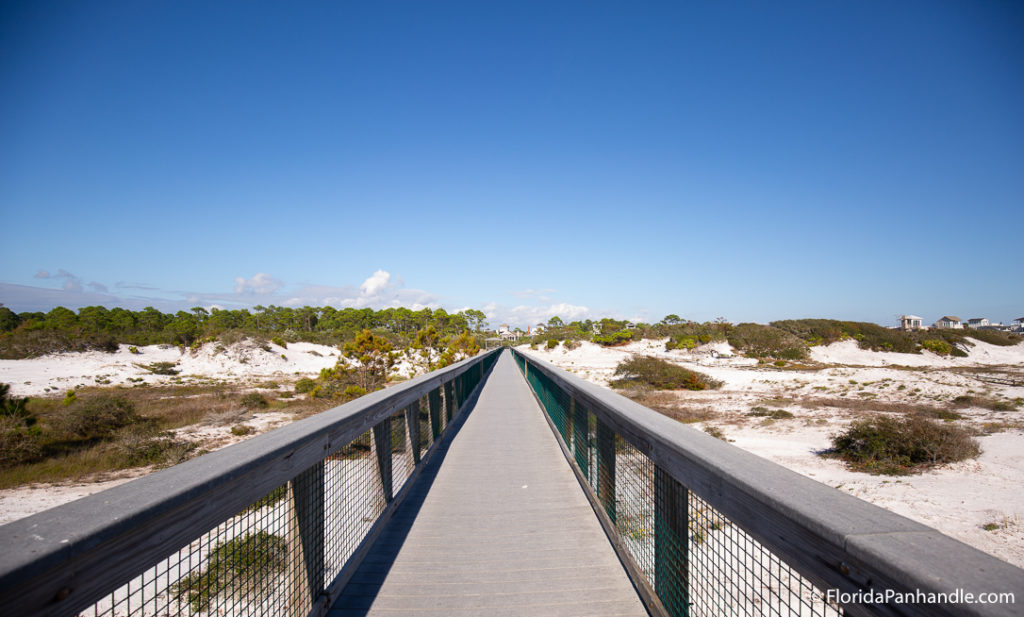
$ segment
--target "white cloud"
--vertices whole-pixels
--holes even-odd
[[[235,293],[252,295],[253,294],[265,295],[272,294],[283,286],[282,282],[265,273],[259,273],[249,279],[245,279],[241,277],[236,278]]]
[[[42,279],[46,279],[51,278],[51,274],[46,269],[40,269],[34,276],[34,278]]]
[[[92,290],[99,293],[108,293],[109,291],[106,285],[95,281],[88,283],[88,287]]]
[[[584,320],[591,317],[591,311],[587,306],[574,305],[566,303],[557,303],[541,306],[520,305],[512,308],[501,307],[492,302],[485,305],[483,310],[491,322],[503,323],[523,327],[547,322],[552,316],[558,316],[566,323],[578,320]]]
[[[424,308],[436,309],[440,307],[436,297],[427,291],[416,289],[407,289],[402,286],[401,278],[383,270],[377,270],[360,285],[358,289],[351,286],[342,287],[319,285],[310,285],[289,294],[280,303],[286,306],[333,306],[337,308],[370,308],[405,307],[415,311]]]
[[[391,286],[390,281],[391,277],[390,273],[382,270],[377,270],[373,275],[364,281],[360,288],[360,295],[364,297],[372,297],[380,294]]]

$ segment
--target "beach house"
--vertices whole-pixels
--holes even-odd
[[[923,318],[915,315],[902,315],[900,318],[900,329],[905,330],[921,330]]]
[[[961,318],[954,316],[944,316],[934,323],[934,328],[943,329],[961,329],[964,327]]]
[[[966,326],[972,328],[980,328],[985,327],[990,325],[990,321],[986,318],[972,318],[967,321]]]

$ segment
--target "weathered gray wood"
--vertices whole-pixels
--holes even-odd
[[[449,381],[444,384],[444,396],[447,421],[451,422],[457,408],[457,403],[455,399],[454,389],[454,382]]]
[[[381,391],[375,392],[333,409],[173,467],[0,527],[0,604],[9,615],[73,615],[276,488],[344,446],[382,420],[494,354],[497,349]]]
[[[291,578],[290,617],[306,617],[320,600],[324,590],[323,585],[325,565],[324,558],[324,465],[322,461],[315,464],[288,483],[289,513],[288,553]]]
[[[406,423],[411,447],[413,455],[414,464],[418,465],[421,460],[420,435],[420,422],[419,418],[420,410],[419,402],[418,400],[406,407]]]
[[[430,423],[434,441],[438,438],[442,431],[441,406],[441,398],[439,390],[432,390],[428,396],[428,400]]]
[[[458,422],[465,422],[448,447],[429,488],[422,493],[412,512],[397,511],[390,524],[399,528],[384,531],[373,550],[331,610],[331,615],[360,614],[368,616],[437,615],[495,615],[566,616],[647,615],[616,557],[532,395],[508,355],[501,357],[485,382],[471,413],[460,412]]]
[[[908,564],[897,547],[910,543],[935,530],[836,490],[714,438],[646,408],[607,389],[588,383],[539,359],[523,354],[531,370],[541,371],[572,396],[579,399],[612,430],[643,452],[658,466],[776,554],[821,589],[855,592],[863,589],[885,592],[889,580],[897,591],[953,592],[957,589],[979,592],[1006,591],[1024,598],[1024,571],[946,536],[940,551],[935,544]],[[861,606],[852,605],[844,607],[850,615],[973,615],[993,617],[1014,615],[1019,607],[1009,604],[936,605],[906,604],[897,606],[872,606],[870,614]],[[870,555],[852,549],[862,545],[875,547]]]
[[[374,450],[376,455],[379,479],[381,483],[383,495],[386,503],[390,503],[393,498],[392,441],[392,427],[391,416],[383,420],[372,428]]]

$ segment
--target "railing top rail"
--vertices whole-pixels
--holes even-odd
[[[530,370],[539,370],[683,485],[691,489],[823,589],[835,588],[845,593],[875,590],[933,593],[1013,593],[1017,602],[1024,602],[1024,570],[945,535],[936,530],[842,492],[696,430],[607,389],[585,381],[530,354],[512,350],[527,360]],[[1018,615],[1019,605],[1005,604],[903,605],[906,609],[893,612],[875,605],[867,614]],[[862,609],[847,607],[851,614],[861,614]]]
[[[78,572],[108,567],[122,571],[134,567],[139,571],[241,510],[348,443],[389,416],[405,408],[424,395],[464,373],[500,350],[492,350],[383,390],[377,391],[332,409],[194,459],[61,506],[0,526],[0,606],[5,598],[20,591],[26,583],[57,568],[69,579],[63,594],[73,593]]]

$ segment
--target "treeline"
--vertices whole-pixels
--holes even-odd
[[[615,346],[635,340],[668,338],[665,348],[689,350],[714,341],[726,341],[739,352],[751,357],[779,360],[799,360],[808,358],[810,347],[851,339],[864,349],[916,354],[926,350],[942,355],[965,356],[972,339],[1003,346],[1014,345],[1024,340],[1020,335],[996,330],[934,330],[906,331],[889,328],[873,323],[820,319],[780,320],[769,324],[745,323],[733,324],[721,318],[711,322],[697,322],[683,319],[676,315],[669,315],[656,324],[634,323],[611,319],[563,324],[556,318],[550,322],[548,331],[531,339],[533,343],[546,342],[549,348],[555,347],[559,339],[570,340],[585,338],[602,345]]]
[[[370,331],[388,341],[394,348],[443,349],[436,341],[447,341],[467,331],[474,333],[478,343],[482,343],[487,316],[475,308],[450,314],[443,309],[412,310],[405,308],[369,309],[321,307],[283,307],[273,306],[232,310],[196,308],[165,314],[149,306],[141,311],[93,306],[73,311],[60,306],[48,312],[16,313],[0,305],[0,358],[16,359],[56,352],[95,350],[115,351],[118,345],[170,344],[188,346],[211,340],[231,341],[246,337],[279,338],[288,342],[305,341],[339,346],[354,341],[361,332]],[[1023,339],[1018,334],[989,330],[951,330],[901,331],[871,323],[823,319],[780,320],[765,324],[747,323],[733,324],[721,318],[708,322],[694,322],[672,314],[652,325],[608,318],[565,322],[556,316],[547,321],[545,331],[521,341],[555,347],[559,341],[588,341],[612,347],[636,340],[668,338],[667,349],[690,349],[714,341],[727,341],[740,352],[753,357],[781,360],[798,360],[808,357],[810,347],[853,338],[864,349],[919,354],[924,348],[943,355],[964,355],[970,338],[998,345],[1014,345]]]
[[[440,309],[413,310],[405,308],[369,309],[318,307],[291,308],[274,306],[232,310],[196,307],[188,311],[165,313],[151,307],[138,311],[115,307],[89,306],[73,311],[64,307],[57,307],[48,312],[30,312],[16,313],[5,307],[0,307],[0,357],[10,359],[24,358],[55,352],[96,350],[115,351],[118,344],[138,345],[165,344],[188,346],[207,340],[250,336],[279,337],[287,341],[305,341],[336,345],[351,341],[365,329],[387,337],[395,347],[407,347],[419,331],[431,327],[442,337],[455,336],[467,330],[478,331],[486,325],[484,313],[474,309],[453,313]]]

